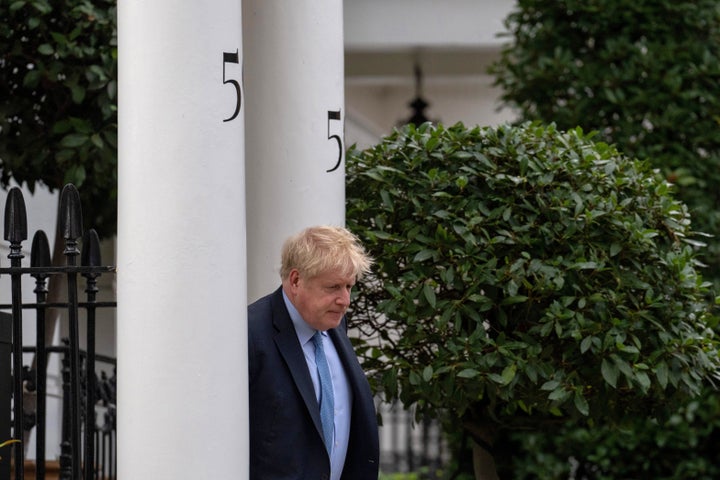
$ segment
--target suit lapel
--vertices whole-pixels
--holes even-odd
[[[281,291],[273,298],[273,321],[278,333],[275,337],[275,343],[289,370],[296,386],[305,404],[318,432],[322,437],[322,426],[315,392],[304,355],[291,320],[284,303]]]

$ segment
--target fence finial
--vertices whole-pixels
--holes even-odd
[[[25,202],[21,191],[19,187],[12,187],[8,193],[5,206],[4,239],[12,244],[19,244],[27,239],[27,216]]]
[[[100,245],[99,238],[95,229],[91,229],[83,236],[83,243],[81,255],[81,265],[86,266],[100,266],[101,262]]]
[[[31,250],[31,267],[46,267],[51,265],[51,257],[48,238],[43,230],[39,230],[34,234]]]
[[[82,236],[82,213],[79,193],[76,187],[72,184],[66,184],[61,192],[59,217],[60,227],[59,232],[65,240],[76,240]]]

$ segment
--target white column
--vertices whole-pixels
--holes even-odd
[[[239,0],[217,0],[213,2],[179,2],[175,0],[124,0],[118,3],[119,47],[119,112],[118,325],[118,477],[125,479],[248,479],[246,296],[244,156],[244,99],[241,95],[242,67],[241,5]]]
[[[279,0],[243,0],[243,33],[245,40],[245,84],[247,95],[246,115],[247,119],[246,138],[248,241],[248,297],[251,302],[279,286],[280,248],[286,237],[307,226],[318,224],[343,225],[345,208],[344,138],[343,29],[342,0],[315,0],[311,2]]]

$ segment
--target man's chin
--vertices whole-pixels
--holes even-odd
[[[339,314],[339,315],[330,318],[328,322],[329,328],[335,328],[339,326],[342,320],[343,316],[343,314]]]

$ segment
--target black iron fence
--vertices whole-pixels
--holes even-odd
[[[64,242],[62,265],[53,265],[46,233],[39,229],[33,237],[29,265],[24,265],[23,243],[28,239],[27,216],[22,191],[13,187],[8,193],[5,207],[4,238],[9,244],[10,267],[0,268],[0,276],[10,276],[12,303],[0,307],[0,350],[0,444],[12,439],[21,441],[7,445],[0,450],[0,480],[25,479],[25,456],[30,430],[35,432],[35,479],[46,479],[47,381],[47,366],[50,355],[60,355],[62,366],[62,419],[58,478],[65,480],[87,480],[114,479],[116,475],[115,435],[116,427],[115,359],[95,354],[96,315],[99,310],[116,306],[115,302],[97,302],[98,279],[101,275],[114,274],[114,267],[101,266],[99,238],[93,229],[83,234],[79,195],[74,186],[68,185],[61,192],[57,233]],[[61,345],[46,345],[48,314],[52,310],[65,312],[68,335]],[[23,348],[23,318],[35,316],[36,338],[33,346]],[[23,278],[33,277],[35,284],[33,302],[23,301]],[[50,284],[64,286],[64,301],[48,301]],[[81,349],[80,327],[82,319],[85,330],[84,341],[85,349]],[[31,366],[23,366],[27,354],[32,357]],[[84,281],[84,299],[78,292]]]
[[[380,429],[381,471],[387,473],[412,473],[422,472],[427,473],[422,478],[437,478],[432,474],[447,466],[450,459],[450,451],[438,420],[427,418],[418,421],[414,419],[415,415],[413,411],[406,409],[398,402],[390,404],[381,402],[376,407],[382,418],[382,425]]]

